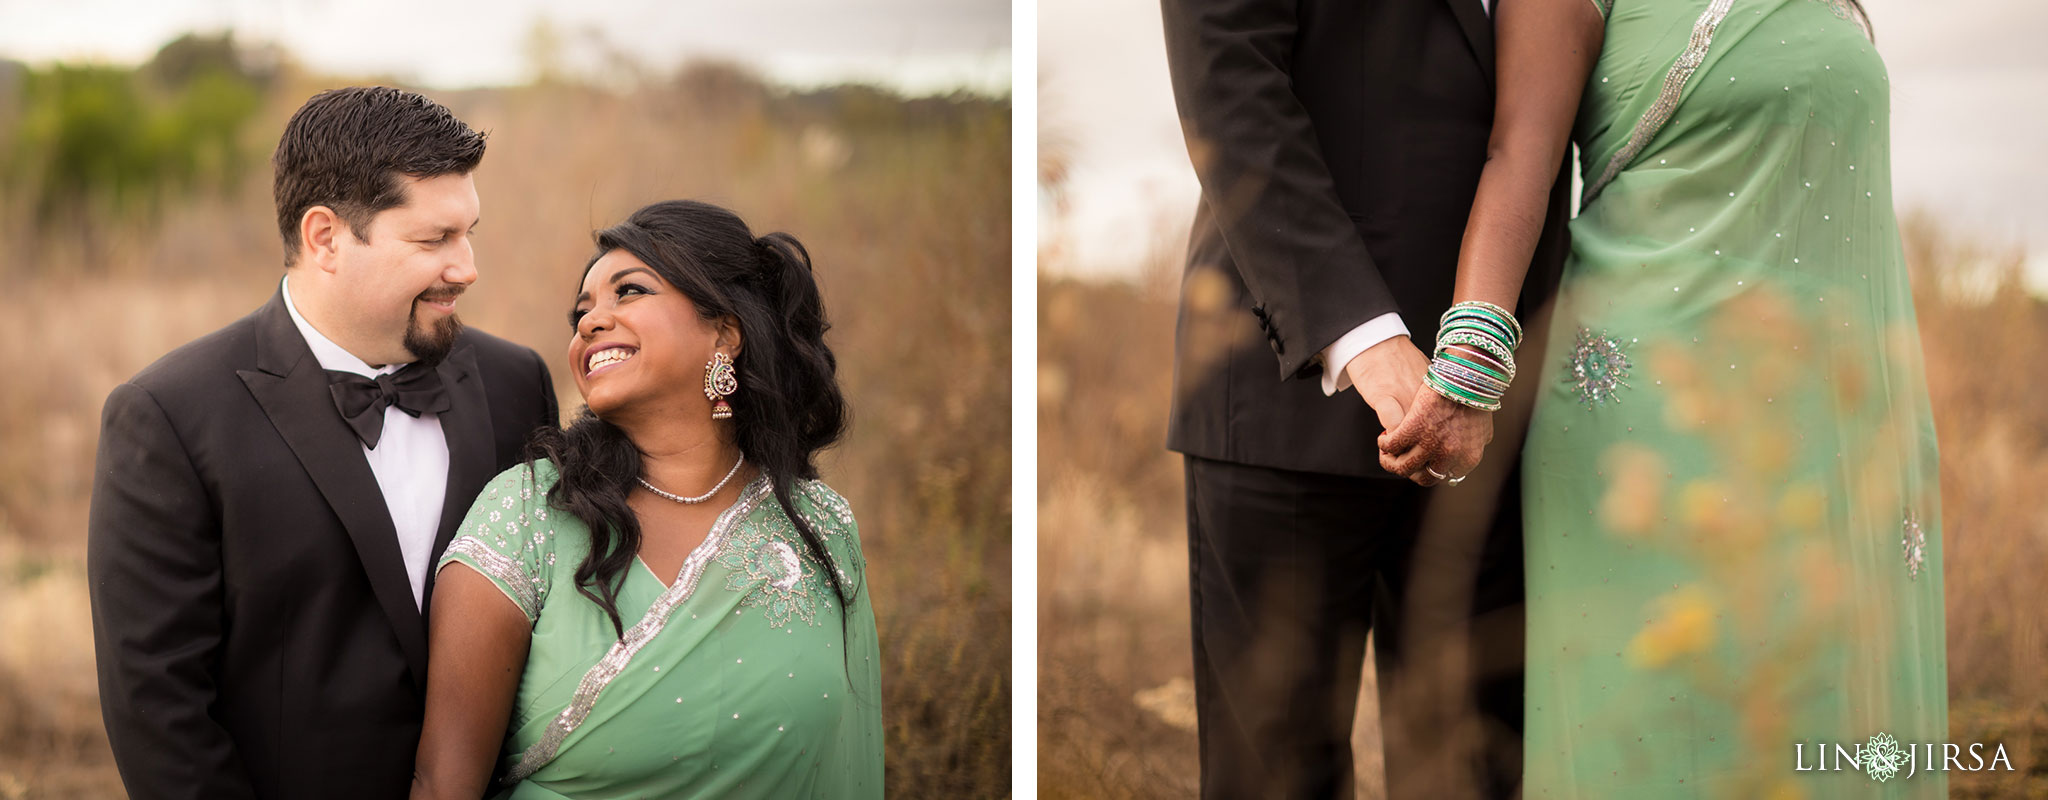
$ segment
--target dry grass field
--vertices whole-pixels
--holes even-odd
[[[760,231],[789,230],[812,252],[835,329],[830,335],[854,415],[850,437],[823,458],[824,477],[850,499],[860,518],[883,643],[888,792],[903,797],[1000,797],[1008,794],[1010,767],[1009,243],[1010,115],[1008,99],[970,96],[912,99],[858,86],[796,93],[765,86],[737,69],[704,65],[627,89],[562,84],[431,94],[489,135],[489,151],[476,177],[484,210],[476,249],[481,278],[464,300],[465,321],[550,356],[566,413],[578,403],[565,371],[566,313],[595,231],[649,202],[682,196],[731,206]],[[20,185],[0,195],[0,530],[0,800],[119,797],[121,792],[99,719],[83,562],[85,520],[101,402],[112,387],[176,345],[241,317],[271,295],[280,271],[266,157],[287,116],[314,91],[351,82],[286,73],[269,85],[239,144],[257,157],[240,178],[169,195],[149,214],[120,215],[88,204],[91,216],[40,222]],[[28,125],[0,109],[0,154]]]
[[[1178,255],[1162,254],[1131,283],[1041,278],[1039,312],[1040,788],[1047,797],[1138,798],[1190,796],[1197,778],[1187,612],[1186,555],[1180,457],[1164,450]],[[1906,240],[1941,447],[1951,742],[2003,742],[2018,772],[1951,772],[1951,794],[1960,798],[2048,798],[2048,615],[2043,615],[2039,578],[2048,564],[2048,505],[2039,493],[2048,483],[2048,407],[2027,367],[2048,360],[2048,303],[2021,288],[2018,257],[1983,250],[1952,238],[1926,219],[1909,219]],[[1380,798],[1376,713],[1363,707],[1356,735],[1360,798]]]

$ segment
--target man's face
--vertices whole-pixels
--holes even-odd
[[[462,327],[455,313],[456,298],[477,278],[471,238],[479,219],[480,204],[471,175],[445,175],[426,179],[401,177],[406,202],[375,215],[361,238],[346,233],[336,237],[339,249],[334,285],[348,315],[383,363],[419,362],[429,367],[445,356]]]

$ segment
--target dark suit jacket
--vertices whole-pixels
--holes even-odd
[[[103,718],[125,786],[134,798],[396,798],[408,792],[423,713],[428,641],[422,612],[416,609],[391,519],[359,443],[334,407],[325,373],[289,317],[280,293],[251,315],[170,353],[114,390],[105,402],[89,524],[88,565]],[[546,366],[534,351],[473,330],[464,332],[439,369],[453,404],[440,418],[450,451],[446,500],[433,553],[437,560],[484,483],[519,459],[524,441],[537,426],[557,424],[557,406]]]
[[[1351,329],[1386,312],[1399,312],[1425,355],[1433,347],[1438,318],[1451,302],[1459,244],[1486,156],[1494,103],[1492,26],[1480,0],[1163,0],[1165,36],[1175,96],[1202,191],[1185,268],[1177,332],[1169,448],[1192,455],[1252,465],[1338,474],[1387,477],[1377,462],[1378,419],[1355,393],[1322,396],[1317,354]],[[1560,164],[1560,179],[1518,312],[1525,324],[1554,291],[1563,256],[1569,175]],[[1524,383],[1533,380],[1542,331],[1532,329],[1519,355]]]

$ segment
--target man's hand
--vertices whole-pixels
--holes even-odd
[[[1400,426],[1407,415],[1428,367],[1428,359],[1413,344],[1407,335],[1389,338],[1359,353],[1344,367],[1361,399],[1375,411],[1384,430],[1391,431]]]
[[[1443,397],[1426,385],[1421,385],[1409,406],[1409,413],[1401,425],[1382,434],[1378,439],[1381,466],[1390,472],[1405,476],[1422,486],[1432,486],[1447,478],[1459,478],[1469,475],[1480,463],[1484,449],[1493,437],[1493,421],[1491,413],[1460,404]]]

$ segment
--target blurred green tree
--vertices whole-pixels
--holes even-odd
[[[12,106],[0,114],[0,124],[12,128],[0,135],[0,179],[7,188],[9,202],[32,210],[32,235],[45,238],[74,234],[91,250],[97,237],[117,225],[152,225],[159,219],[163,204],[202,190],[234,191],[240,185],[249,157],[240,132],[259,109],[272,72],[249,68],[229,33],[209,35],[186,34],[163,46],[152,60],[138,68],[60,63],[21,71],[17,89],[0,98]]]

